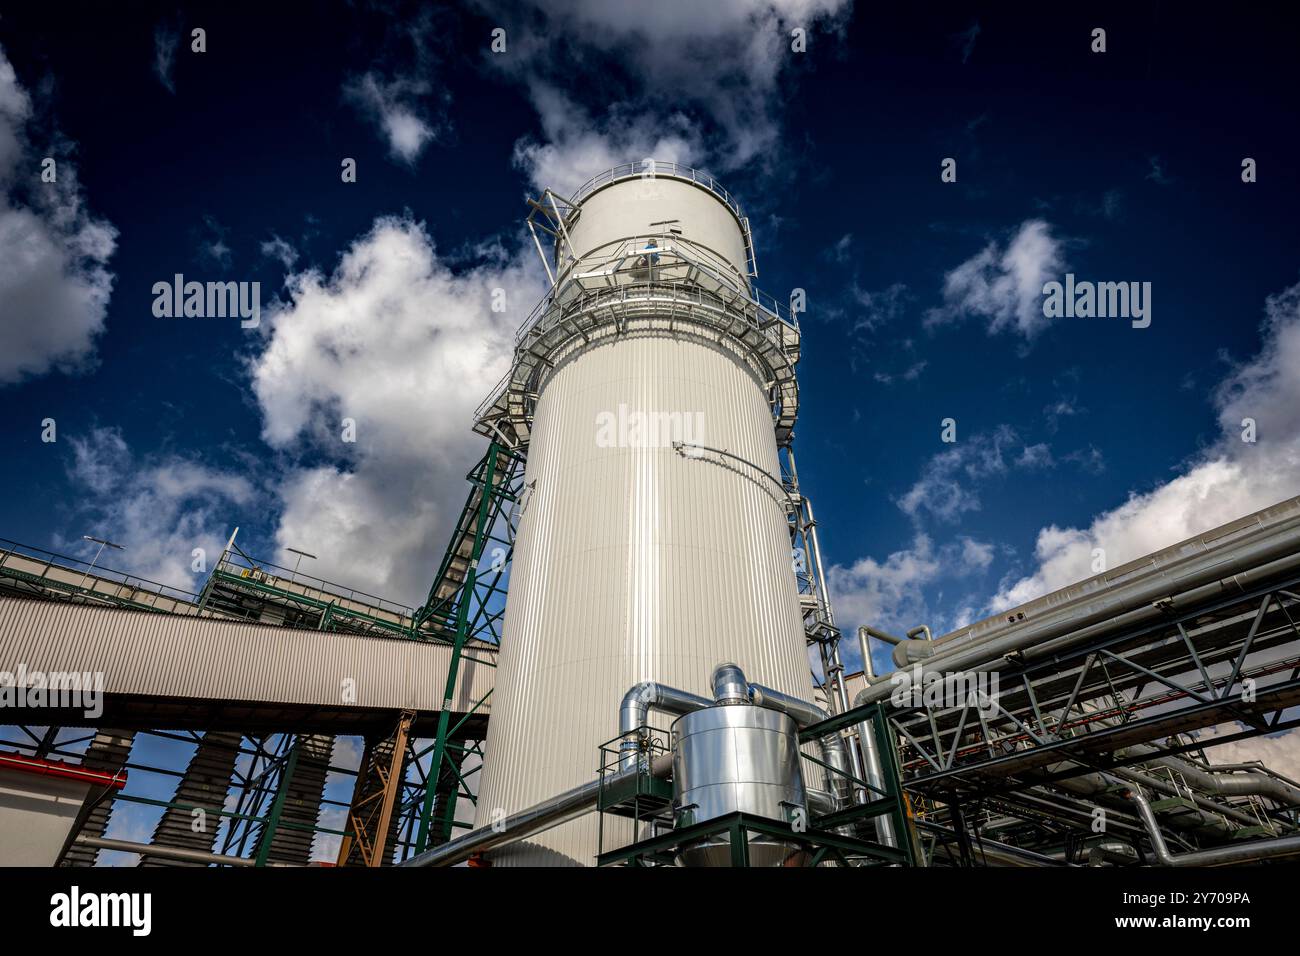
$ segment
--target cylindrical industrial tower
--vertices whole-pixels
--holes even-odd
[[[777,445],[790,439],[797,399],[793,368],[798,356],[798,327],[776,304],[762,302],[750,283],[753,259],[749,227],[734,200],[708,176],[673,164],[614,169],[586,186],[570,201],[545,193],[529,222],[548,233],[555,286],[520,333],[512,373],[480,413],[479,429],[526,451],[525,495],[519,516],[477,814],[479,826],[594,778],[600,745],[617,736],[619,700],[631,685],[650,679],[708,696],[708,676],[718,660],[730,660],[775,689],[808,700],[813,694],[789,528],[791,502],[782,486]],[[592,814],[490,854],[494,864],[591,864],[597,851],[597,820]]]

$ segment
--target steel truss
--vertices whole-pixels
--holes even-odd
[[[453,648],[438,725],[432,742],[412,754],[418,780],[399,811],[405,838],[398,848],[401,860],[424,851],[435,842],[444,842],[455,826],[455,807],[458,799],[476,800],[473,791],[465,782],[467,758],[482,759],[480,746],[489,693],[470,705],[454,725],[450,718],[458,671],[465,661],[495,667],[505,610],[505,591],[513,554],[514,531],[519,515],[526,504],[523,457],[493,441],[480,463],[467,475],[472,488],[426,603],[416,614],[417,627],[438,630],[447,636]]]
[[[216,854],[213,862],[229,861],[231,865],[264,866],[287,854],[305,865],[315,835],[347,837],[349,832],[320,824],[319,811],[327,805],[345,809],[347,805],[320,796],[306,803],[292,798],[295,786],[304,782],[298,771],[305,746],[314,742],[318,761],[320,748],[329,739],[311,735],[276,734],[245,738],[235,746],[235,763],[227,787],[219,787],[220,796],[194,804],[173,797],[165,800],[117,791],[90,793],[60,859],[61,865],[93,865],[99,848],[94,842],[83,847],[74,841],[84,832],[94,841],[103,837],[113,810],[122,803],[162,808],[164,816],[176,812],[189,818],[201,811],[212,834],[206,841]],[[60,740],[62,728],[17,727],[26,740],[0,740],[0,744],[46,759],[85,759],[84,743],[93,745],[97,737],[110,732],[67,728],[71,735]],[[113,770],[140,773],[177,780],[178,792],[188,772],[134,760],[134,744],[144,737],[202,746],[205,736],[198,732],[131,731],[126,748]],[[315,768],[322,783],[325,773],[352,774],[350,769],[329,765],[327,748],[324,763]],[[150,844],[132,844],[144,860],[165,859],[149,854]],[[84,822],[97,808],[101,811],[91,833]]]
[[[1212,739],[1216,745],[1300,727],[1300,715],[1290,710],[1300,703],[1300,578],[1290,577],[1186,610],[1170,611],[1158,622],[1128,629],[1100,628],[1094,637],[1067,637],[1009,659],[997,673],[996,694],[977,687],[978,674],[952,675],[957,696],[929,699],[896,692],[888,711],[889,725],[902,743],[902,772],[905,789],[946,824],[939,842],[953,847],[951,855],[968,864],[979,857],[979,822],[995,821],[1048,844],[1088,837],[1090,805],[1061,792],[1061,786],[1080,776],[1124,770],[1164,757],[1198,753],[1207,743],[1185,735],[1192,731],[1234,721],[1244,728]],[[1166,772],[1169,811],[1208,812],[1238,828],[1235,837],[1292,830],[1297,824],[1295,808],[1265,805],[1257,798],[1241,802],[1204,798]],[[1123,816],[1114,826],[1136,847],[1142,841],[1141,825]],[[821,726],[850,726],[858,711],[851,711]]]

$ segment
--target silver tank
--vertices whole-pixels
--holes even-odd
[[[525,436],[527,493],[519,517],[477,812],[480,826],[595,778],[600,745],[618,736],[618,705],[628,686],[654,680],[708,697],[708,669],[719,659],[732,659],[787,694],[811,700],[812,689],[783,495],[774,422],[772,367],[797,359],[797,329],[768,317],[762,329],[747,328],[745,315],[729,312],[748,301],[747,229],[728,194],[679,170],[652,181],[612,176],[578,196],[555,272],[562,282],[586,282],[589,296],[626,291],[626,302],[577,298],[571,311],[522,332],[516,372],[545,355],[519,393],[527,417],[501,420]],[[489,854],[494,865],[591,865],[597,852],[597,818],[592,814]],[[690,426],[687,442],[726,450],[737,458],[683,456],[663,433],[635,432],[628,417],[638,412],[667,416],[669,426]],[[610,272],[639,261],[656,263],[661,285],[648,291],[636,286],[638,272]],[[711,273],[714,288],[728,287],[726,314],[691,304],[716,303],[693,280]],[[605,850],[642,835],[607,822]],[[701,263],[686,270],[670,265],[686,255]],[[514,411],[508,392],[501,407]]]
[[[714,706],[680,717],[672,726],[674,811],[678,827],[706,822],[739,811],[781,822],[791,822],[797,810],[806,814],[807,800],[800,769],[800,753],[795,722],[781,712],[750,705]],[[755,866],[801,865],[804,854],[796,844],[754,836],[750,841],[750,863]],[[730,840],[725,834],[683,848],[677,859],[684,866],[730,866]]]

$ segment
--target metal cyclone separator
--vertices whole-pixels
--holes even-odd
[[[674,809],[677,827],[689,826],[740,811],[776,820],[790,821],[796,812],[807,814],[807,798],[802,780],[796,724],[788,715],[749,704],[711,707],[680,718],[672,724]],[[806,853],[798,844],[755,835],[749,844],[751,866],[804,866]],[[731,842],[724,833],[683,847],[676,858],[681,866],[731,866]]]
[[[738,665],[726,662],[715,669],[712,681],[714,702],[680,715],[671,727],[674,822],[679,829],[742,812],[782,822],[808,821],[813,812],[827,812],[834,804],[834,797],[822,791],[808,791],[802,778],[798,723],[781,705],[790,702],[814,710],[807,702],[789,700],[748,682]],[[799,844],[757,834],[749,842],[750,863],[755,866],[800,866],[806,864],[807,850]],[[731,866],[731,845],[727,834],[717,834],[681,847],[676,860],[682,866]],[[754,698],[777,703],[777,707],[752,704]]]

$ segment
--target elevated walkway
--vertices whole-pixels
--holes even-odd
[[[352,734],[388,730],[397,711],[415,712],[414,734],[432,734],[443,705],[443,691],[454,648],[444,643],[275,626],[184,615],[146,613],[124,608],[0,597],[0,670],[26,671],[28,685],[36,673],[97,673],[103,675],[103,712],[90,719],[79,709],[15,707],[6,714],[7,723],[147,729],[155,728]],[[471,646],[463,651],[448,709],[455,718],[473,713],[468,722],[486,722],[487,703],[474,707],[492,688],[494,667],[486,651],[480,658]]]

